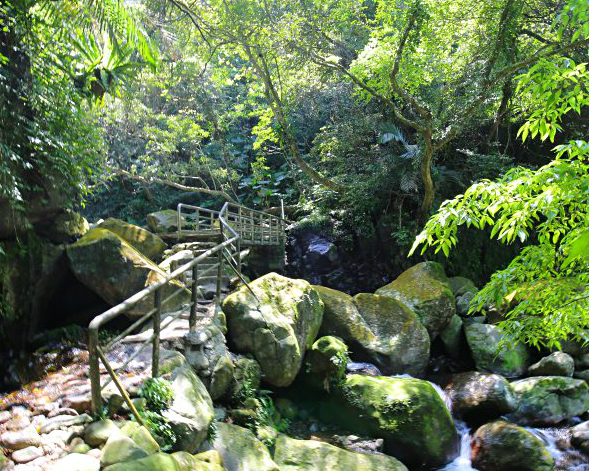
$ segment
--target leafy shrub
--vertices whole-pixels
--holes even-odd
[[[147,408],[150,410],[158,413],[166,409],[171,405],[173,398],[173,391],[170,382],[161,378],[148,378],[142,385],[140,396],[146,399]]]

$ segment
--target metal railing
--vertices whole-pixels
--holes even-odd
[[[218,244],[205,251],[186,264],[93,319],[89,326],[89,374],[91,385],[92,413],[98,415],[102,407],[102,391],[112,380],[140,425],[143,422],[115,371],[125,369],[148,345],[152,343],[152,377],[157,377],[159,366],[160,332],[185,312],[181,309],[161,322],[161,318],[164,306],[182,293],[190,293],[190,301],[187,306],[190,310],[189,317],[189,331],[195,331],[197,322],[198,293],[199,279],[209,271],[217,269],[215,302],[220,302],[224,266],[228,266],[251,291],[241,272],[241,244],[244,239],[249,243],[261,243],[274,244],[277,239],[284,238],[284,222],[281,218],[227,203],[219,212],[184,204],[178,205],[178,236],[183,232],[184,221],[192,221],[191,234],[204,235],[215,235],[220,238]],[[118,342],[149,322],[153,323],[153,334],[121,365],[114,369],[107,359],[107,354]],[[99,345],[100,328],[107,323],[128,312],[140,303],[153,302],[153,307],[130,326],[103,346]],[[106,370],[110,377],[105,383],[101,385],[100,370],[100,361],[104,364]],[[209,264],[205,270],[199,271],[198,266],[212,257],[217,255],[217,263]],[[182,278],[191,271],[192,277],[189,288]],[[182,212],[183,207],[195,213],[190,219]],[[175,289],[171,294],[167,292],[170,288]],[[251,224],[261,224],[255,229]]]

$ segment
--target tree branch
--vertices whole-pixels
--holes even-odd
[[[110,166],[106,167],[115,174],[144,183],[151,184],[157,183],[165,185],[188,192],[203,193],[215,196],[219,196],[232,203],[238,204],[239,203],[223,190],[214,190],[209,188],[188,186],[184,185],[168,180],[155,177],[145,177],[131,173],[125,170]]]

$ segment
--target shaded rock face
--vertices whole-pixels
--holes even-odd
[[[172,209],[163,210],[148,214],[146,218],[148,226],[153,232],[158,233],[167,233],[177,231],[178,227],[178,222],[177,211]]]
[[[88,232],[89,228],[88,221],[81,215],[71,210],[66,209],[55,217],[53,220],[40,223],[35,226],[37,232],[44,237],[55,243],[71,243]]]
[[[363,293],[352,297],[344,293],[324,287],[317,286],[316,288],[325,304],[324,321],[320,330],[322,334],[339,336],[349,345],[355,359],[369,361],[377,365],[384,374],[395,374],[404,373],[420,377],[424,373],[429,359],[430,345],[429,335],[414,312],[402,303],[391,297]]]
[[[235,425],[224,423],[217,423],[217,427],[216,435],[212,443],[207,443],[204,448],[216,450],[221,456],[225,471],[280,471],[280,469],[273,460],[268,450],[261,441],[256,438],[250,430]]]
[[[277,439],[275,447],[274,460],[282,471],[319,471],[330,470],[363,471],[378,471],[382,470],[393,471],[407,471],[406,467],[396,459],[382,454],[367,454],[350,452],[326,443],[312,440],[296,440],[283,435]]]
[[[506,377],[516,377],[521,376],[525,373],[530,362],[530,356],[526,347],[521,343],[511,348],[507,346],[498,347],[503,337],[500,329],[496,326],[487,324],[472,323],[464,326],[467,341],[478,370],[499,374]]]
[[[377,377],[354,375],[349,375],[342,386],[329,400],[322,404],[320,414],[324,420],[337,424],[355,433],[384,439],[384,452],[398,459],[411,469],[434,469],[442,467],[456,457],[458,452],[458,435],[452,418],[441,397],[429,382],[412,378],[394,377]]]
[[[99,227],[110,230],[126,241],[151,260],[156,260],[163,252],[167,248],[167,244],[158,236],[140,227],[115,218],[110,218],[99,224]]]
[[[274,386],[285,387],[292,383],[299,371],[305,352],[314,342],[323,319],[324,304],[317,292],[309,283],[303,280],[293,280],[274,273],[270,273],[252,282],[250,286],[255,296],[245,286],[226,297],[222,304],[222,308],[227,317],[228,337],[240,352],[253,354],[260,365],[265,381]]]
[[[459,276],[448,278],[448,282],[449,286],[455,297],[462,296],[467,293],[476,294],[478,290],[475,285],[470,279]]]
[[[543,358],[538,362],[530,366],[527,373],[531,376],[561,376],[572,377],[575,369],[574,359],[566,353],[560,352],[555,352],[548,356]]]
[[[475,372],[466,372],[451,376],[450,382],[446,385],[445,389],[452,404],[452,412],[455,416],[463,419],[470,424],[481,424],[516,410],[518,405],[517,397],[513,388],[507,380],[500,375]]]
[[[454,296],[450,288],[442,266],[434,262],[424,262],[414,266],[404,272],[394,281],[378,289],[374,294],[390,296],[402,302],[415,312],[427,330],[432,340],[449,325],[456,310]]]
[[[329,391],[332,383],[336,383],[342,380],[345,375],[348,356],[348,351],[347,347],[339,338],[331,336],[325,336],[318,339],[307,352],[305,359],[304,377],[309,384],[316,389]]]
[[[536,426],[553,425],[582,414],[589,409],[589,387],[585,381],[578,379],[556,376],[538,376],[511,382],[519,401],[519,407],[515,412],[509,415],[508,419],[519,424]]]
[[[481,471],[552,471],[554,467],[554,460],[543,444],[541,440],[525,429],[504,421],[498,421],[481,426],[472,437],[472,449],[471,458],[473,467]]]

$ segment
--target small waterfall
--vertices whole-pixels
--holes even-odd
[[[544,444],[548,451],[555,460],[555,471],[589,471],[589,458],[579,451],[572,447],[570,443],[570,431],[568,427],[562,428],[525,428],[530,432],[540,439]]]

